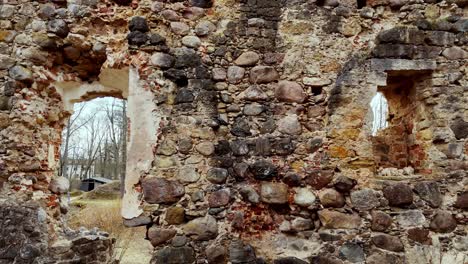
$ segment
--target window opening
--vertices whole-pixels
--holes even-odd
[[[422,118],[421,107],[423,107],[423,102],[417,99],[417,90],[422,84],[423,73],[418,73],[402,71],[388,72],[387,85],[378,88],[376,95],[371,99],[370,106],[373,115],[371,127],[374,160],[378,169],[393,168],[399,170],[411,168],[417,171],[425,165],[426,156],[424,148],[417,136],[418,132],[415,125]]]
[[[59,174],[69,179],[72,184],[72,188],[86,192],[93,190],[97,183],[105,183],[108,181],[116,180],[120,181],[124,179],[126,159],[126,135],[127,129],[126,104],[125,100],[109,97],[104,97],[85,102],[75,104],[73,115],[69,119],[62,135],[63,141],[61,149]]]
[[[388,122],[387,120],[389,112],[388,106],[388,102],[383,93],[379,91],[376,94],[372,99],[370,104],[372,111],[373,115],[372,128],[372,134],[373,136],[377,135],[378,131],[382,130],[388,127]]]

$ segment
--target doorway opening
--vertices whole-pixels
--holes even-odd
[[[410,168],[416,170],[422,166],[426,158],[422,146],[416,137],[415,123],[421,118],[420,115],[422,104],[417,97],[417,87],[420,83],[421,75],[408,71],[402,72],[400,71],[388,72],[387,85],[382,87],[378,87],[377,93],[371,102],[370,106],[373,112],[372,133],[373,152],[377,168],[387,168],[406,169]]]
[[[51,142],[49,153],[52,162],[55,156],[54,166],[57,170],[57,174],[73,178],[71,187],[75,190],[69,196],[65,194],[61,200],[65,204],[69,201],[65,215],[67,225],[72,229],[79,229],[83,232],[99,232],[95,229],[108,232],[110,237],[116,238],[113,258],[127,264],[135,256],[149,263],[151,256],[152,246],[145,238],[146,228],[130,220],[141,215],[141,196],[138,185],[142,171],[149,170],[153,156],[153,145],[156,139],[159,122],[152,92],[141,85],[138,72],[134,67],[117,69],[109,68],[101,69],[99,76],[93,82],[59,81],[52,84],[62,98],[64,117],[68,112],[70,120],[64,120],[62,142]],[[67,140],[67,126],[71,133],[77,126],[81,132],[75,132],[77,138],[69,137],[67,156],[64,150]],[[69,123],[80,113],[82,119],[78,118],[74,127]],[[66,163],[63,157],[68,157]]]
[[[62,134],[63,145],[61,144],[59,173],[70,180],[72,189],[84,191],[91,191],[97,186],[114,181],[124,182],[125,177],[126,155],[127,119],[126,115],[127,109],[126,100],[110,97],[103,97],[80,103],[74,104],[74,111],[72,115],[68,120]],[[123,194],[123,188],[120,193]]]
[[[125,226],[121,214],[123,193],[125,184],[127,157],[127,135],[128,131],[127,100],[114,97],[100,97],[83,102],[73,104],[73,113],[68,120],[62,134],[62,141],[59,166],[62,175],[70,180],[71,186],[69,196],[69,212],[67,216],[69,226],[73,229],[85,228],[89,230],[97,228],[101,231],[108,232],[110,236],[116,239],[113,258],[118,260],[122,263],[128,262],[137,249],[142,251],[138,253],[141,258],[149,261],[150,253],[152,248],[149,242],[144,239],[146,230],[144,226],[130,229]]]

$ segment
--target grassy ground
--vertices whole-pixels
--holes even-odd
[[[152,247],[148,240],[144,240],[146,229],[145,227],[131,228],[124,227],[120,212],[120,199],[88,199],[89,196],[79,196],[72,199],[71,209],[69,214],[68,223],[71,228],[77,229],[82,226],[89,228],[97,227],[101,230],[109,232],[110,236],[116,238],[115,258],[120,260],[120,264],[146,264],[150,262]]]

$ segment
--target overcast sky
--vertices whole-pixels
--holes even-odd
[[[122,99],[115,98],[111,97],[105,97],[101,98],[97,98],[90,101],[79,103],[74,104],[74,113],[72,119],[79,114],[78,120],[75,124],[81,123],[80,120],[87,120],[90,115],[95,115],[99,118],[105,118],[105,112],[106,111],[102,110],[103,106],[112,104],[114,100],[122,101]],[[75,133],[71,138],[72,141],[80,141],[85,139],[86,129],[83,127],[75,132]],[[84,104],[84,108],[80,114],[79,108]]]
[[[80,106],[84,104],[86,105],[85,108],[82,113],[83,116],[86,116],[94,112],[100,108],[101,106],[111,104],[113,100],[122,100],[111,97],[103,97],[101,98],[97,98],[90,101],[79,103],[74,104],[74,113],[75,115]]]
[[[372,135],[376,135],[378,131],[388,127],[387,116],[388,118],[388,103],[385,97],[381,92],[377,92],[377,93],[373,98],[370,103],[372,110],[373,114]]]

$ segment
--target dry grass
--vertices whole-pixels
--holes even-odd
[[[70,192],[70,196],[73,197],[77,197],[83,194],[84,192],[80,190],[74,190]]]
[[[69,215],[68,225],[73,229],[77,229],[82,226],[88,229],[97,227],[101,230],[108,232],[110,236],[116,239],[114,258],[119,259],[121,264],[148,264],[151,257],[152,247],[148,241],[144,240],[146,229],[145,227],[133,228],[128,228],[123,225],[123,221],[120,213],[121,203],[121,199],[87,199],[82,196],[72,201],[71,211]]]
[[[111,234],[114,237],[118,239],[120,235],[124,232],[126,228],[123,224],[122,218],[120,214],[120,208],[121,200],[85,200],[79,199],[72,202],[72,205],[77,207],[70,217],[68,222],[70,227],[76,229],[82,226],[90,229],[96,227]]]

